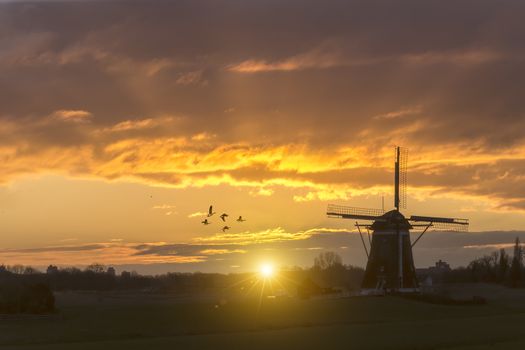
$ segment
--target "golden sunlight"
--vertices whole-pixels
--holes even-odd
[[[261,276],[266,279],[271,278],[274,276],[275,272],[274,267],[272,264],[268,263],[265,263],[261,265],[259,271]]]

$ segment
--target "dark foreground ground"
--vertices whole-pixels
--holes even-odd
[[[301,300],[293,298],[264,299],[260,304],[258,299],[219,301],[214,298],[185,299],[143,294],[121,294],[67,293],[57,295],[58,315],[40,318],[26,318],[0,317],[0,349],[149,349],[285,349],[525,349],[525,291],[485,285],[448,287],[448,293],[460,297],[479,295],[489,299],[486,305],[445,306],[425,303],[394,297],[383,297]]]

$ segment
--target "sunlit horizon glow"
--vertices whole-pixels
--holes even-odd
[[[259,272],[261,276],[265,279],[269,279],[274,277],[275,273],[275,269],[273,264],[267,262],[262,264],[261,265],[259,268]]]

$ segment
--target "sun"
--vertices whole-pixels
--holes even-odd
[[[262,277],[267,279],[273,277],[274,273],[275,273],[273,265],[268,263],[266,263],[261,265],[259,271]]]

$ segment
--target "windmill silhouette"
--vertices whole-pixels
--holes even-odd
[[[406,201],[407,165],[408,153],[406,148],[395,147],[394,209],[385,213],[383,209],[371,209],[334,205],[328,205],[327,212],[328,217],[361,220],[369,223],[355,223],[361,238],[368,260],[362,284],[362,294],[373,294],[389,292],[402,293],[411,293],[419,291],[412,252],[412,248],[430,228],[434,230],[459,231],[467,231],[469,223],[467,219],[421,216],[411,216],[407,218],[400,212],[400,208],[406,209]],[[423,229],[413,243],[410,237],[410,229]],[[370,250],[368,250],[361,228],[366,228]]]

